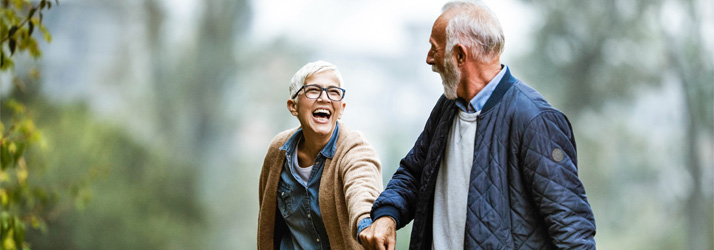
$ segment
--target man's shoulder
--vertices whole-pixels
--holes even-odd
[[[449,117],[449,114],[454,113],[458,110],[455,100],[451,100],[447,98],[442,94],[433,107],[433,108],[428,119],[433,122],[444,119]]]
[[[455,105],[456,100],[451,100],[447,98],[446,97],[443,93],[439,98],[434,106],[434,109],[443,109],[441,110],[448,108],[457,108]]]
[[[535,115],[547,111],[557,111],[539,92],[532,87],[521,81],[517,81],[513,86],[513,92],[511,96],[510,95],[511,100],[510,101],[514,103],[513,108],[523,112]]]
[[[508,93],[504,95],[499,112],[495,112],[495,115],[512,120],[512,124],[524,128],[533,120],[540,115],[548,113],[555,113],[559,116],[565,116],[562,112],[550,105],[540,93],[530,86],[520,80],[514,82]]]

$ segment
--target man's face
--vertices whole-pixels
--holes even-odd
[[[446,53],[446,59],[444,65],[444,72],[439,72],[442,79],[442,83],[444,87],[444,94],[447,99],[453,100],[458,98],[457,91],[458,86],[461,79],[461,73],[454,63],[454,60],[450,53]]]
[[[446,54],[446,31],[445,31],[451,13],[443,13],[434,23],[429,41],[431,46],[426,59],[427,64],[432,65],[432,71],[439,73],[442,79],[442,83],[444,87],[444,94],[449,99],[457,99],[457,90],[460,79],[460,72],[454,63],[451,54],[452,53]]]
[[[304,90],[300,90],[295,103],[292,99],[288,100],[288,107],[292,114],[296,116],[300,122],[302,128],[305,133],[321,135],[331,135],[338,119],[340,118],[346,105],[343,100],[339,101],[332,101],[327,97],[327,93],[323,91],[317,99],[310,99],[305,96]],[[304,85],[317,85],[325,88],[333,86],[340,87],[338,79],[332,71],[324,71],[308,77],[305,81]]]
[[[448,23],[443,13],[435,22],[433,25],[431,34],[429,40],[430,45],[430,49],[427,54],[426,63],[432,66],[432,70],[437,73],[444,72],[444,61],[446,41],[446,35],[445,28]]]

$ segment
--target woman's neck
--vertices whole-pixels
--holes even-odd
[[[303,137],[298,144],[298,159],[300,167],[307,167],[312,166],[314,162],[316,157],[329,141],[332,135],[331,133],[327,136],[322,136],[315,134],[309,134],[303,131]]]

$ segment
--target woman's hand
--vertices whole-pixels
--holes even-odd
[[[359,234],[359,238],[362,245],[368,250],[394,250],[396,243],[396,225],[395,221],[390,217],[386,216],[380,218],[373,222],[370,226],[365,229]]]

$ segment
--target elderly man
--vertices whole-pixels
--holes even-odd
[[[384,191],[374,203],[371,212],[374,223],[359,234],[360,241],[368,249],[393,249],[396,241],[396,230],[414,220],[409,249],[595,249],[595,222],[584,188],[578,177],[575,140],[570,124],[565,115],[549,105],[539,93],[510,74],[509,67],[500,63],[500,56],[505,40],[500,24],[494,13],[482,2],[449,2],[443,8],[442,13],[434,23],[429,41],[431,45],[426,61],[443,79],[444,95],[439,99],[415,145],[401,161],[399,167]]]

